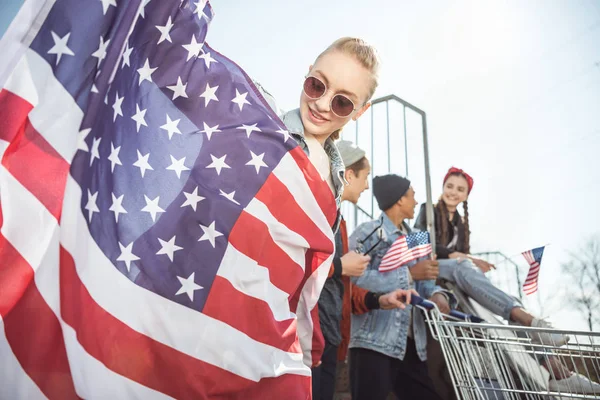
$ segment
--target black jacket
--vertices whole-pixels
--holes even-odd
[[[453,218],[450,222],[446,240],[444,242],[450,243],[448,246],[442,246],[441,233],[441,217],[437,208],[434,208],[434,218],[436,238],[436,254],[438,259],[448,259],[450,254],[457,251],[465,253],[465,249],[463,245],[465,236],[465,226],[459,213],[455,211]],[[421,205],[419,214],[414,225],[415,229],[423,231],[427,230],[426,212],[425,203]],[[455,245],[451,244],[456,233],[458,235],[458,239]]]

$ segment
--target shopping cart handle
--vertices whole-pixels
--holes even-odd
[[[484,320],[476,316],[471,314],[467,314],[460,312],[456,310],[451,310],[449,315],[455,318],[473,322],[478,323],[484,322]],[[435,308],[435,304],[428,300],[426,300],[419,296],[413,294],[411,297],[411,304],[414,306],[420,306],[426,308],[430,310]]]

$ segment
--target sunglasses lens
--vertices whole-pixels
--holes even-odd
[[[339,94],[334,96],[331,106],[333,111],[337,116],[342,117],[346,117],[350,115],[354,110],[354,105],[352,101],[346,97]]]
[[[325,84],[318,79],[314,77],[307,77],[304,83],[304,91],[306,95],[310,98],[315,99],[320,98],[324,94],[326,89]]]

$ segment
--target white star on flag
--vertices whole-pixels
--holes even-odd
[[[181,134],[181,132],[178,127],[178,123],[180,122],[180,119],[172,120],[171,119],[169,115],[167,114],[166,116],[167,122],[159,128],[166,130],[168,132],[169,140],[171,140],[174,133]]]
[[[218,85],[213,87],[211,87],[207,82],[205,91],[199,96],[205,99],[205,108],[209,104],[211,100],[218,101],[220,100],[216,97],[216,92],[219,86]]]
[[[181,205],[182,208],[186,206],[190,206],[193,210],[194,212],[196,211],[198,202],[199,202],[205,199],[204,197],[198,195],[198,188],[196,185],[196,188],[191,192],[183,192],[186,198],[185,202]]]
[[[227,155],[225,155],[219,158],[217,158],[211,154],[212,163],[207,166],[206,168],[214,168],[219,176],[221,174],[220,173],[223,168],[230,169],[231,167],[225,163],[225,159]]]
[[[61,38],[53,31],[51,31],[52,38],[54,42],[53,47],[46,53],[51,54],[57,54],[56,65],[58,65],[63,54],[74,56],[73,52],[67,45],[71,32],[67,33],[66,35]]]
[[[251,151],[250,151],[252,159],[248,162],[245,164],[249,166],[254,166],[256,169],[257,175],[260,171],[260,167],[268,167],[266,163],[263,160],[265,153],[263,153],[259,155],[257,155]]]
[[[99,47],[93,54],[92,52],[92,56],[98,58],[97,66],[98,65],[99,66],[102,61],[106,56],[107,52],[107,48],[110,42],[110,39],[105,42],[104,43],[104,39],[101,35],[100,38],[100,42]]]
[[[187,83],[184,85],[181,80],[181,77],[178,77],[177,84],[171,86],[167,86],[168,89],[173,91],[173,95],[172,100],[174,100],[179,97],[183,97],[188,98],[188,96],[185,91],[187,86]]]
[[[161,35],[157,43],[158,44],[159,44],[165,40],[166,40],[172,43],[172,40],[170,36],[170,31],[174,25],[172,22],[171,16],[169,16],[167,23],[163,26],[156,25],[155,27],[161,32]]]
[[[153,170],[152,166],[149,164],[148,160],[150,153],[146,153],[148,154],[142,156],[142,155],[138,149],[137,152],[138,160],[132,165],[140,168],[141,175],[143,179],[146,170]]]
[[[139,15],[143,18],[145,18],[145,6],[152,0],[143,0],[140,8]]]
[[[194,11],[194,13],[198,15],[200,19],[201,18],[204,17],[208,19],[208,17],[203,11],[207,3],[207,0],[201,0],[195,3],[196,8]]]
[[[142,125],[147,127],[148,126],[145,120],[145,116],[147,109],[145,109],[141,110],[138,104],[136,104],[136,114],[131,117],[136,123],[136,132],[139,132],[139,130]]]
[[[195,35],[192,35],[191,43],[187,44],[181,46],[186,49],[188,51],[188,55],[186,61],[186,62],[190,60],[191,58],[196,57],[196,59],[199,55],[201,50],[204,43],[198,43],[196,39]]]
[[[220,189],[219,188],[220,194],[220,195],[226,198],[232,202],[238,205],[240,205],[240,203],[234,199],[235,194],[235,190],[230,193],[227,193]]]
[[[94,212],[98,212],[100,211],[96,204],[98,192],[92,194],[90,190],[89,189],[87,190],[88,194],[88,198],[87,203],[85,207],[86,210],[88,210],[88,215],[89,221],[91,224],[92,217]]]
[[[116,121],[117,115],[122,116],[123,116],[122,107],[121,109],[122,105],[124,98],[125,97],[119,97],[118,91],[117,90],[115,101],[112,107],[114,111],[113,117],[113,121]]]
[[[133,50],[133,48],[131,47],[129,47],[129,43],[127,41],[126,43],[126,47],[124,51],[122,56],[123,58],[123,60],[121,68],[123,68],[126,66],[124,65],[130,66],[130,57]]]
[[[222,131],[218,129],[219,125],[215,125],[214,127],[210,127],[209,125],[204,122],[203,121],[204,130],[201,131],[201,133],[206,133],[208,140],[210,140],[213,133],[221,132]]]
[[[116,197],[114,193],[111,193],[112,199],[112,204],[109,210],[115,213],[115,219],[118,224],[119,213],[120,214],[121,213],[126,214],[127,212],[123,206],[122,207],[122,202],[124,198],[124,194],[118,197]]]
[[[89,151],[89,148],[86,142],[86,139],[90,132],[91,132],[91,128],[80,130],[78,134],[77,149],[80,150],[87,152]]]
[[[242,94],[236,89],[235,88],[236,93],[236,97],[230,101],[234,103],[238,104],[240,112],[241,111],[242,111],[245,104],[251,105],[251,104],[246,98],[246,97],[248,93],[246,92]]]
[[[158,240],[161,245],[161,249],[156,253],[157,255],[166,254],[173,263],[174,256],[174,252],[183,249],[183,247],[181,247],[175,244],[175,242],[176,236],[173,236],[169,241],[165,241],[159,238],[158,239]]]
[[[280,129],[275,132],[282,134],[283,135],[284,143],[287,142],[288,139],[290,139],[290,136],[288,131],[286,130]]]
[[[211,57],[211,53],[209,52],[202,52],[204,53],[197,58],[203,59],[208,70],[209,68],[210,70],[211,63],[217,63],[217,61]]]
[[[140,86],[143,81],[148,80],[149,82],[153,82],[151,76],[153,72],[157,69],[157,67],[153,68],[150,67],[148,58],[146,59],[144,64],[142,68],[136,69],[139,74],[139,81],[138,83]]]
[[[176,159],[171,155],[170,154],[171,161],[171,165],[170,165],[165,169],[175,171],[176,174],[179,179],[181,176],[182,171],[186,170],[190,170],[190,168],[186,167],[184,164],[186,157],[184,157],[178,160]]]
[[[92,148],[90,154],[90,167],[93,163],[94,159],[100,159],[99,150],[99,148],[100,142],[102,138],[98,138],[93,138]]]
[[[122,146],[119,146],[115,148],[112,142],[111,144],[111,152],[109,156],[108,155],[108,159],[111,163],[111,172],[114,172],[114,169],[115,165],[122,165],[122,164],[119,158],[119,154],[121,147]]]
[[[121,254],[118,256],[117,261],[121,261],[125,262],[128,273],[130,270],[130,265],[132,261],[136,261],[141,259],[133,253],[132,250],[133,242],[132,242],[127,246],[123,246],[119,241],[119,246],[121,250]]]
[[[110,6],[112,6],[116,7],[116,0],[100,0],[102,3],[103,11],[103,15],[107,15],[106,14]]]
[[[191,301],[193,301],[194,295],[194,291],[199,290],[204,288],[194,282],[195,272],[192,272],[190,276],[186,279],[178,276],[177,277],[180,282],[182,286],[176,293],[177,296],[181,294],[186,293]]]
[[[215,221],[213,221],[209,226],[205,226],[201,224],[200,225],[200,226],[204,232],[203,236],[202,236],[197,240],[200,241],[209,241],[214,249],[215,247],[215,239],[220,236],[223,236],[223,234],[219,232],[215,229]]]
[[[241,130],[245,130],[248,138],[249,138],[251,133],[254,132],[261,132],[261,128],[257,128],[257,123],[256,123],[252,125],[247,125],[243,124],[241,127],[235,128]]]
[[[156,220],[156,216],[159,212],[160,213],[166,212],[158,205],[160,196],[158,196],[154,199],[153,200],[149,199],[145,194],[144,197],[146,202],[146,206],[140,210],[146,212],[150,214],[153,221],[154,223]]]

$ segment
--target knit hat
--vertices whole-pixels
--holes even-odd
[[[373,177],[373,194],[377,201],[379,207],[383,212],[390,208],[403,196],[404,196],[410,187],[411,181],[395,174],[389,174],[387,175]]]
[[[351,142],[346,140],[341,140],[336,142],[336,146],[338,149],[342,158],[345,167],[347,168],[355,163],[364,157],[365,157],[365,151],[361,149]]]

